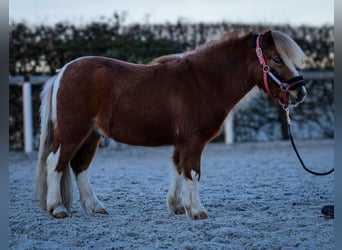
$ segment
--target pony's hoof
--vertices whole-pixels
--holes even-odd
[[[62,207],[61,205],[55,208],[51,210],[50,209],[50,213],[54,218],[58,218],[58,219],[62,218],[66,218],[68,215],[68,214],[66,210],[63,205]]]
[[[81,202],[81,204],[83,208],[86,213],[86,214],[90,215],[99,214],[108,214],[108,213],[100,201],[96,200],[98,199],[96,198],[92,199],[84,200]]]
[[[102,214],[108,214],[108,212],[103,208],[96,210],[95,213]]]
[[[59,213],[54,213],[52,216],[55,218],[60,219],[68,217],[68,214],[66,212],[63,212]]]
[[[194,221],[195,220],[199,220],[206,219],[208,218],[208,216],[206,212],[200,212],[196,214],[193,216]]]
[[[185,210],[184,207],[180,207],[180,208],[175,209],[174,213],[177,215],[181,214],[185,214]]]

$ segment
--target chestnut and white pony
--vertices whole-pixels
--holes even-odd
[[[169,56],[157,59],[149,65],[138,65],[109,58],[92,56],[78,58],[68,63],[54,76],[47,81],[41,94],[41,133],[35,195],[40,201],[41,208],[56,218],[63,218],[67,216],[71,206],[72,196],[70,169],[76,177],[82,207],[89,214],[97,213],[106,214],[106,210],[93,191],[88,178],[88,168],[95,153],[102,135],[112,138],[119,142],[132,145],[151,146],[174,145],[174,172],[167,198],[168,208],[174,213],[179,214],[186,213],[191,219],[204,219],[208,217],[207,212],[200,202],[198,191],[201,153],[207,143],[218,134],[226,117],[236,103],[256,85],[265,91],[265,65],[261,65],[256,52],[256,46],[262,51],[262,57],[269,68],[283,79],[299,78],[296,68],[303,68],[305,56],[301,49],[289,36],[277,31],[269,31],[259,35],[253,32],[243,35],[233,32],[181,56]],[[268,81],[267,92],[278,101],[286,96],[292,105],[302,101],[306,93],[305,88],[302,84],[284,91],[278,85],[276,79],[270,74],[266,76]]]

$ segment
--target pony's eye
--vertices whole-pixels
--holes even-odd
[[[282,64],[282,60],[281,59],[277,57],[278,58],[274,58],[273,60],[277,65],[281,65]]]

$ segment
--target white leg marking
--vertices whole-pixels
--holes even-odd
[[[183,185],[183,178],[178,172],[174,167],[171,182],[168,193],[167,200],[168,207],[171,212],[175,212],[176,214],[185,213],[184,208],[182,204],[181,194]]]
[[[183,203],[187,214],[190,218],[195,219],[202,219],[207,218],[207,213],[200,201],[198,193],[198,180],[199,176],[196,172],[192,170],[191,172],[192,180],[186,179],[185,178],[183,197]]]
[[[76,178],[80,194],[80,199],[81,205],[87,214],[102,213],[107,213],[104,207],[100,201],[97,198],[95,194],[92,189],[88,176],[88,170],[85,170],[77,175]]]
[[[47,211],[52,215],[61,214],[59,213],[64,213],[66,214],[67,212],[65,208],[62,204],[61,189],[61,184],[62,172],[59,172],[55,170],[58,163],[59,158],[60,154],[60,146],[56,152],[57,153],[50,153],[47,159],[47,198],[46,202],[47,206]]]

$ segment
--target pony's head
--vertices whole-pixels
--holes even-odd
[[[281,104],[286,107],[289,105],[297,105],[303,101],[306,95],[306,90],[303,77],[299,75],[297,69],[303,69],[306,58],[305,54],[295,41],[291,39],[288,35],[278,31],[269,31],[261,35],[258,35],[256,39],[256,60],[259,60],[262,70],[259,71],[258,76],[258,86],[264,90]]]

